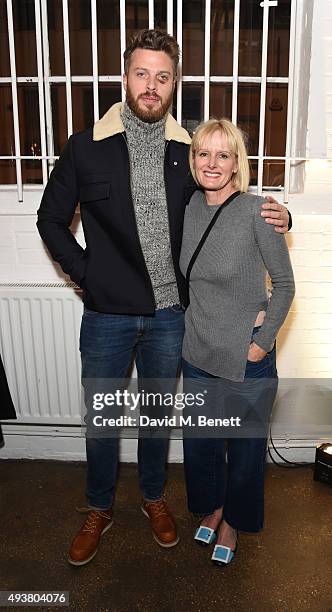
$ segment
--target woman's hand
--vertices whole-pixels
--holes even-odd
[[[253,341],[250,345],[250,346],[247,359],[252,362],[256,362],[260,361],[266,356],[267,352],[265,351],[254,342]]]

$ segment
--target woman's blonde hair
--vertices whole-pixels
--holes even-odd
[[[199,125],[193,136],[190,148],[189,159],[191,172],[196,183],[199,184],[194,167],[194,158],[195,154],[199,149],[204,148],[203,145],[214,133],[219,131],[225,135],[230,152],[235,155],[238,167],[237,171],[232,178],[232,182],[235,189],[243,192],[247,192],[249,184],[250,174],[248,159],[243,137],[241,130],[226,118],[212,119]]]

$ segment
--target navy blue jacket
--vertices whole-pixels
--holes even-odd
[[[130,173],[129,156],[124,129],[120,116],[120,104],[115,104],[93,128],[71,136],[53,170],[45,190],[38,213],[37,228],[52,256],[77,285],[83,288],[83,301],[88,308],[103,313],[150,314],[154,313],[155,305],[152,287],[140,244],[130,186]],[[179,259],[182,236],[184,209],[195,188],[195,184],[191,178],[188,161],[190,138],[186,131],[178,125],[171,115],[167,117],[165,133],[165,151],[164,172],[172,256],[181,304],[185,302],[185,286],[183,277],[179,269]],[[77,242],[70,229],[78,201],[86,244],[85,251]]]

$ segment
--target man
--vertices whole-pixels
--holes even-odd
[[[38,229],[53,257],[83,290],[84,311],[80,340],[83,385],[87,391],[86,381],[97,378],[112,380],[125,378],[135,354],[138,379],[174,380],[179,372],[184,321],[185,285],[178,264],[182,233],[184,208],[194,188],[189,178],[188,154],[190,138],[168,112],[172,102],[179,56],[179,48],[174,38],[158,30],[144,30],[135,35],[124,54],[126,103],[114,105],[94,127],[82,133],[71,136],[51,175],[38,212]],[[72,543],[68,561],[74,565],[82,565],[90,561],[96,553],[101,535],[112,525],[112,511],[118,459],[118,437],[101,438],[87,437],[87,497],[89,504],[88,517]],[[173,547],[179,540],[174,520],[163,496],[165,482],[168,445],[167,437],[139,437],[138,446],[139,481],[143,497],[142,511],[149,518],[155,540],[161,547]],[[79,246],[69,229],[78,201],[86,243],[86,250]],[[287,231],[288,214],[285,208],[273,201],[268,222],[274,223],[279,231]]]

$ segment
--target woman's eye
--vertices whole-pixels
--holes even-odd
[[[207,153],[205,152],[199,152],[199,157],[203,157],[201,158],[207,157]]]

